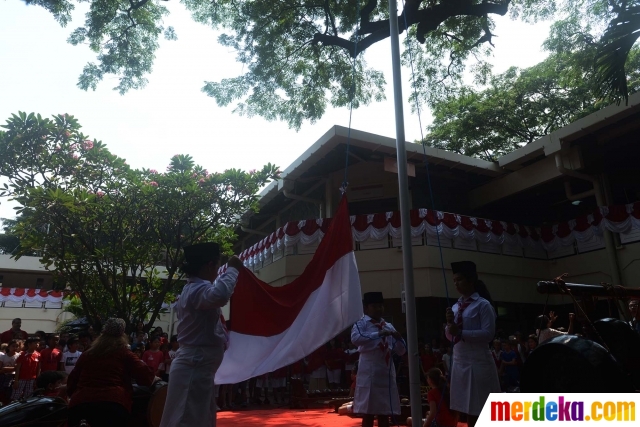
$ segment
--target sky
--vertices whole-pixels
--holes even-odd
[[[194,22],[181,4],[174,0],[164,3],[171,13],[165,20],[165,26],[174,26],[178,41],[161,40],[153,70],[144,89],[130,92],[123,96],[112,89],[117,83],[114,77],[106,77],[96,91],[83,91],[75,86],[83,66],[96,58],[87,46],[73,46],[65,42],[71,31],[82,24],[87,4],[78,5],[70,24],[64,29],[42,7],[30,6],[19,0],[0,0],[0,124],[17,111],[41,113],[44,117],[65,112],[78,118],[84,133],[105,143],[112,153],[125,158],[132,167],[165,170],[173,154],[188,154],[210,171],[222,171],[228,168],[255,169],[269,162],[285,168],[334,125],[348,126],[348,108],[328,109],[324,117],[313,124],[305,123],[298,133],[282,122],[269,122],[259,117],[248,118],[232,113],[233,107],[218,107],[214,100],[200,91],[205,82],[240,75],[243,65],[236,62],[234,51],[217,44],[217,33],[213,29]],[[549,23],[525,24],[498,16],[494,40],[495,48],[491,61],[497,74],[511,66],[527,67],[542,61],[547,54],[540,48],[548,33]],[[396,137],[390,59],[390,42],[387,38],[364,53],[369,64],[384,72],[387,82],[386,101],[361,107],[353,112],[352,128],[391,137]],[[418,118],[405,100],[404,112],[406,140],[411,141],[421,138]],[[0,219],[13,217],[13,205],[5,199],[0,199]],[[403,98],[408,99],[410,70],[403,67]],[[429,111],[422,113],[422,124],[430,123]]]

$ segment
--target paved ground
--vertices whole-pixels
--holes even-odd
[[[293,410],[289,409],[271,409],[267,410],[255,410],[231,412],[229,411],[219,412],[217,416],[217,427],[252,427],[275,426],[300,427],[355,427],[361,425],[361,420],[344,416],[340,416],[328,409]]]
[[[268,426],[307,427],[357,427],[361,426],[361,419],[344,416],[340,416],[329,409],[294,410],[283,408],[277,408],[279,409],[232,411],[219,412],[217,416],[217,427],[263,427]],[[459,423],[457,427],[466,427],[466,424]]]

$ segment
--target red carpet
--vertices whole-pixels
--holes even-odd
[[[340,416],[328,409],[293,410],[289,409],[274,409],[270,410],[255,410],[232,412],[219,412],[217,416],[217,427],[251,427],[274,426],[303,427],[352,427],[361,426],[361,419],[344,416]],[[459,423],[457,427],[466,427],[466,424]]]
[[[219,412],[217,416],[217,427],[250,427],[273,426],[304,427],[352,427],[361,426],[361,419],[340,416],[328,409],[293,410],[289,409],[274,409],[270,410],[256,410],[232,412]]]

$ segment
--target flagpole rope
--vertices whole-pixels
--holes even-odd
[[[435,202],[434,194],[431,181],[429,162],[426,150],[426,142],[424,138],[423,127],[421,117],[420,103],[418,97],[417,88],[415,84],[415,75],[414,58],[411,41],[409,39],[409,28],[406,15],[405,0],[402,0],[403,8],[403,15],[405,26],[407,43],[410,62],[415,102],[415,106],[418,118],[421,138],[421,144],[423,149],[424,163],[426,168],[427,182],[432,208],[436,213],[436,220],[438,220],[437,212]],[[435,226],[441,267],[443,277],[445,290],[446,302],[447,307],[451,307],[451,303],[448,288],[448,284],[446,275],[446,271],[444,263],[442,246],[441,244],[439,224]],[[453,368],[453,356],[454,344],[452,341],[452,352],[448,375],[450,381]]]
[[[356,26],[354,42],[354,51],[352,65],[352,79],[350,92],[350,102],[349,115],[348,130],[346,151],[345,158],[345,170],[343,182],[341,188],[342,194],[346,193],[346,189],[348,185],[347,177],[348,178],[349,155],[351,135],[353,107],[356,89],[356,77],[358,49],[359,33],[360,5],[360,0],[357,0]]]
[[[421,112],[416,85],[414,84],[413,86],[416,110],[419,122],[422,149],[423,147],[424,163],[426,168],[428,188],[430,196],[432,208],[436,213],[436,220],[437,218],[437,211],[436,211],[434,195],[431,182],[429,163],[426,151],[426,144],[424,140],[423,128],[421,118]],[[446,275],[446,270],[444,264],[442,247],[440,237],[439,225],[435,225],[442,272],[444,281],[447,306],[450,306],[450,300]],[[411,42],[407,42],[410,61],[412,80],[415,83],[414,57]],[[409,29],[405,9],[405,1],[402,0],[404,21],[407,34],[407,41],[409,37]]]

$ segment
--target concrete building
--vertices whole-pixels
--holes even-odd
[[[532,331],[534,318],[541,313],[546,302],[550,307],[564,308],[565,319],[570,299],[537,294],[535,283],[569,272],[571,283],[612,283],[635,287],[640,276],[640,204],[633,205],[640,197],[640,148],[635,137],[640,127],[640,94],[631,95],[628,105],[610,106],[558,130],[495,161],[490,162],[415,144],[407,143],[408,170],[413,212],[412,219],[415,278],[420,335],[434,337],[444,321],[447,289],[452,302],[458,297],[451,281],[450,262],[470,259],[478,264],[479,274],[491,291],[499,315],[498,326],[506,331]],[[313,255],[322,234],[323,218],[331,218],[341,195],[340,188],[345,179],[355,239],[354,245],[363,291],[382,291],[389,302],[387,317],[401,330],[405,329],[401,305],[402,279],[402,257],[397,229],[398,190],[395,140],[352,129],[348,140],[349,129],[334,126],[282,172],[282,179],[267,186],[260,194],[258,213],[246,213],[236,249],[245,263],[263,281],[279,287],[299,276]],[[0,257],[0,277],[5,276],[3,287],[50,286],[48,275],[38,265],[10,270]],[[3,306],[0,310],[0,324],[10,317]]]
[[[506,330],[532,331],[534,317],[540,314],[546,301],[551,307],[570,303],[568,298],[552,297],[548,300],[536,292],[536,283],[567,272],[574,283],[609,283],[636,286],[640,271],[640,204],[633,205],[640,197],[640,149],[635,134],[640,128],[640,93],[631,97],[628,105],[611,106],[556,131],[493,162],[468,157],[415,144],[407,144],[409,183],[416,223],[413,229],[416,292],[421,335],[434,335],[444,320],[446,277],[450,298],[458,298],[450,279],[449,264],[454,261],[472,260],[478,265],[480,277],[487,283],[497,306],[500,327]],[[389,318],[403,330],[404,318],[401,311],[402,263],[399,239],[393,233],[393,212],[399,208],[394,140],[352,129],[348,140],[348,129],[335,125],[283,172],[281,180],[268,186],[260,194],[260,212],[246,216],[236,249],[245,263],[262,280],[275,286],[289,283],[303,271],[322,235],[322,218],[330,218],[341,196],[340,185],[346,180],[350,212],[354,217],[355,248],[363,291],[382,291],[389,300]],[[471,237],[445,227],[440,230],[444,275],[435,230],[436,216],[482,223],[486,231],[474,224]],[[291,228],[298,230],[306,226],[309,232],[289,236]],[[425,157],[429,164],[432,195],[429,189]],[[611,206],[611,212],[628,211],[621,216],[609,215],[606,206]],[[505,229],[514,226],[510,235],[495,229]]]

